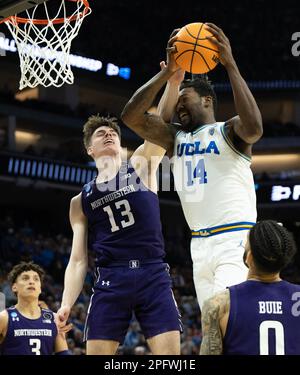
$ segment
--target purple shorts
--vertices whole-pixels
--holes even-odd
[[[170,331],[182,331],[180,316],[173,294],[171,287],[171,279],[169,273],[169,267],[167,263],[144,264],[136,268],[129,268],[128,266],[97,268],[96,273],[98,277],[94,288],[94,292],[91,298],[87,316],[84,334],[84,340],[112,340],[123,343],[125,337],[134,312],[146,339]]]

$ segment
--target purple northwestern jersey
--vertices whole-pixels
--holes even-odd
[[[105,183],[96,184],[96,178],[84,186],[82,193],[82,209],[88,220],[88,240],[89,248],[96,253],[96,266],[104,266],[119,261],[127,261],[136,259],[141,261],[154,260],[160,261],[165,256],[161,226],[160,218],[159,201],[157,195],[145,187],[132,166],[126,163],[122,165],[115,178]]]
[[[41,309],[41,316],[37,319],[29,319],[20,314],[20,312],[14,307],[7,308],[8,318],[8,326],[6,335],[1,347],[1,355],[52,355],[54,352],[56,336],[57,336],[57,328],[54,319],[54,315],[52,311],[44,309]]]
[[[226,332],[224,339],[224,354],[241,355],[300,355],[300,286],[283,281],[270,283],[266,283],[252,280],[249,280],[240,284],[230,287],[230,310],[229,319]]]

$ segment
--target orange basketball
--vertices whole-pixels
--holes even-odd
[[[185,71],[195,74],[203,74],[215,68],[219,61],[219,54],[218,47],[205,37],[213,35],[205,29],[205,23],[191,23],[181,28],[177,35],[178,39],[174,42],[174,46],[176,46],[175,59],[178,65]]]

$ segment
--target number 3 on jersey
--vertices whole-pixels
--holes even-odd
[[[29,344],[32,348],[32,353],[35,353],[35,355],[41,355],[41,351],[40,353],[41,347],[41,340],[39,339],[30,339],[29,342]]]
[[[122,208],[121,215],[126,218],[120,222],[122,228],[125,228],[130,226],[134,224],[135,222],[133,215],[131,211],[131,208],[128,201],[127,200],[123,200],[121,201],[115,202],[115,206],[118,210]],[[111,226],[111,232],[115,232],[119,230],[120,230],[120,228],[117,224],[115,220],[111,206],[107,206],[102,209],[108,214],[108,215]]]
[[[196,168],[193,171],[192,162],[193,161],[186,161],[187,173],[187,186],[192,186],[194,183],[194,179],[199,179],[199,184],[203,184],[207,183],[207,172],[205,171],[205,167],[204,160],[200,159],[197,164]]]

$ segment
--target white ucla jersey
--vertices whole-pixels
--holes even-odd
[[[234,223],[254,223],[256,219],[256,198],[254,181],[252,172],[250,168],[251,159],[237,150],[225,133],[225,122],[219,122],[202,126],[189,133],[182,131],[177,132],[174,146],[173,171],[176,189],[180,198],[185,216],[191,230],[194,231],[221,226]]]

